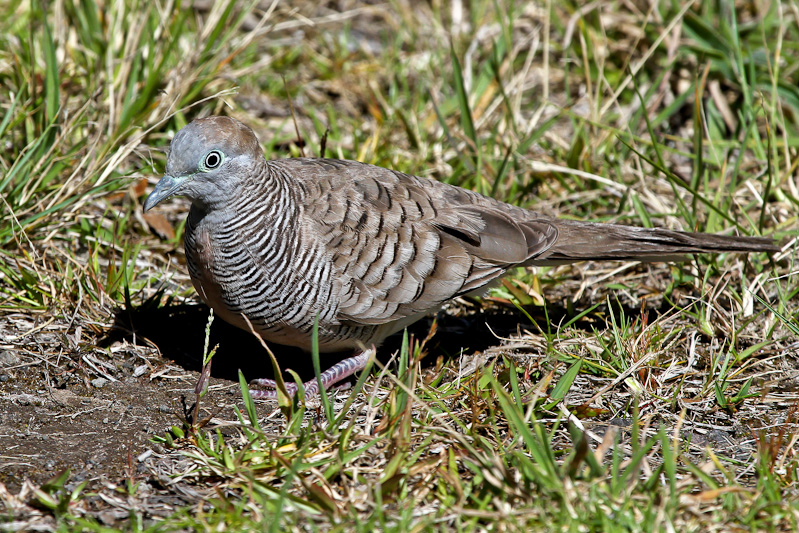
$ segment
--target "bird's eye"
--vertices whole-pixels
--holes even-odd
[[[201,170],[205,171],[209,171],[214,169],[220,166],[223,160],[223,154],[217,150],[213,150],[205,156]]]

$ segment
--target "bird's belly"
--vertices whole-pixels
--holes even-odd
[[[192,272],[192,281],[196,291],[203,301],[214,310],[216,315],[229,323],[247,331],[254,331],[267,341],[310,349],[310,340],[305,340],[308,334],[286,324],[276,323],[264,324],[261,316],[250,316],[246,312],[238,310],[241,306],[236,288],[221,285],[215,272],[225,267],[214,257],[209,235],[205,232],[197,232],[194,242],[195,246],[190,261],[194,261],[196,268],[196,272]]]

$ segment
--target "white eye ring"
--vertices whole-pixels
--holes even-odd
[[[224,158],[224,156],[220,151],[216,150],[211,150],[205,157],[203,161],[203,170],[207,171],[212,170],[220,166]]]

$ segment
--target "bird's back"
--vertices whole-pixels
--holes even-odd
[[[248,330],[243,314],[267,340],[310,349],[310,331],[318,315],[321,350],[330,351],[380,343],[385,337],[438,308],[452,298],[481,289],[514,265],[556,263],[591,259],[658,260],[682,254],[709,251],[774,249],[773,245],[762,239],[718,236],[558,220],[443,183],[353,161],[297,158],[266,161],[243,182],[241,193],[232,205],[206,213],[193,206],[187,225],[186,250],[191,274],[200,295],[229,321]]]
[[[303,225],[326,261],[333,265],[337,283],[334,290],[338,303],[337,318],[343,324],[385,324],[423,315],[438,308],[449,299],[478,289],[501,275],[511,266],[522,263],[544,252],[553,244],[557,236],[554,226],[538,214],[439,182],[357,162],[327,159],[286,159],[269,162],[269,166],[292,178],[303,213]]]

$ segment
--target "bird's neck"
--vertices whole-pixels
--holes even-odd
[[[245,171],[239,170],[247,177],[239,182],[233,194],[216,197],[214,202],[193,201],[189,219],[198,227],[202,225],[212,232],[228,233],[235,227],[238,231],[248,231],[255,228],[267,228],[270,233],[290,237],[296,233],[299,207],[296,197],[296,192],[291,189],[288,177],[278,170],[271,167],[265,161]]]
[[[243,214],[257,211],[260,223],[269,226],[278,232],[288,235],[295,234],[299,217],[300,204],[297,194],[296,188],[292,186],[291,178],[264,160],[258,164],[257,171],[250,174],[250,178],[246,184],[247,190],[247,200],[236,205],[234,209]]]

